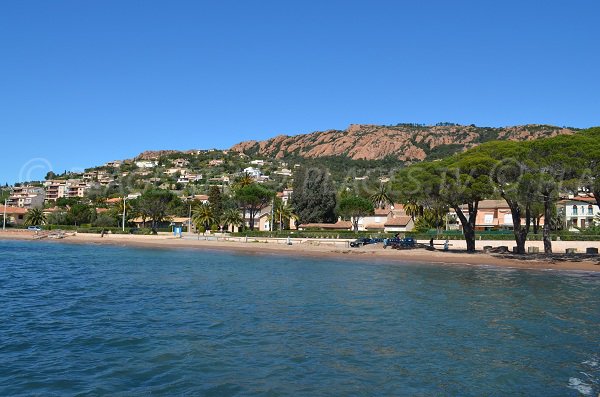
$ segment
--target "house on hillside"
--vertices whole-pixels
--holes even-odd
[[[173,161],[173,166],[179,168],[185,168],[190,162],[186,159],[185,159],[180,158]]]
[[[584,196],[577,196],[559,201],[557,205],[557,211],[563,214],[564,220],[564,229],[571,231],[576,231],[579,229],[584,229],[593,224],[595,217],[600,216],[600,210],[594,197]]]
[[[108,162],[104,164],[105,167],[112,168],[117,168],[121,166],[123,162],[119,160],[115,160],[115,161]]]
[[[13,188],[8,198],[7,203],[8,206],[12,206],[24,208],[41,208],[44,206],[45,196],[45,192],[44,188],[40,187],[32,186],[20,186]]]
[[[139,160],[141,161],[136,161],[135,164],[138,168],[152,168],[156,167],[158,163],[157,161],[149,160]]]
[[[243,173],[247,174],[251,177],[255,179],[257,179],[261,178],[263,174],[262,173],[260,169],[252,167],[248,167],[243,170]]]

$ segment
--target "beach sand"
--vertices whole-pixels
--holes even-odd
[[[380,261],[406,263],[455,264],[481,266],[494,266],[512,268],[546,270],[564,270],[600,272],[600,256],[593,257],[581,255],[567,257],[563,255],[550,258],[539,255],[516,256],[511,254],[468,253],[464,252],[464,241],[452,240],[450,250],[446,252],[441,250],[429,251],[422,249],[403,250],[383,249],[381,244],[355,248],[350,248],[347,240],[292,239],[289,246],[286,239],[268,239],[267,243],[261,237],[260,242],[253,238],[233,238],[228,241],[223,238],[217,240],[214,236],[207,239],[193,235],[177,238],[172,235],[162,234],[157,236],[108,234],[103,237],[97,234],[78,233],[59,240],[49,239],[41,240],[66,243],[101,244],[155,248],[220,250],[256,255],[265,254],[278,254],[290,256],[299,256],[356,260],[364,262]],[[578,248],[578,252],[585,252],[585,247],[600,247],[600,242],[562,242],[554,242],[555,252],[564,252],[564,248]],[[25,231],[0,231],[0,239],[15,239],[32,240],[36,233]],[[510,241],[477,241],[477,248],[480,249],[486,245],[496,246],[505,245],[511,249],[514,244]],[[535,245],[542,242],[530,242]],[[435,243],[442,244],[442,240]]]

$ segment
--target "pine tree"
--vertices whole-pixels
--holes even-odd
[[[335,222],[336,192],[325,169],[311,168],[308,169],[299,169],[294,176],[293,192],[291,198],[291,205],[295,210],[299,220],[302,223],[309,223],[320,222],[331,223]]]

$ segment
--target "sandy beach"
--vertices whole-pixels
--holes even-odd
[[[441,250],[429,251],[422,249],[403,250],[383,249],[380,244],[358,248],[350,248],[347,240],[290,239],[292,244],[288,245],[286,239],[271,239],[208,237],[192,235],[177,238],[169,234],[161,234],[156,236],[111,234],[103,237],[97,234],[78,233],[69,235],[62,239],[44,239],[42,240],[64,243],[105,244],[153,248],[222,250],[250,254],[279,254],[293,256],[322,257],[363,261],[412,262],[435,264],[455,264],[481,266],[495,266],[513,268],[545,270],[567,270],[600,272],[600,256],[576,255],[572,256],[558,255],[552,258],[547,258],[542,255],[533,255],[517,256],[510,254],[488,254],[481,251],[484,245],[498,246],[503,245],[512,247],[512,241],[477,241],[477,253],[465,253],[464,241],[456,240],[451,242],[450,250],[446,252]],[[563,253],[565,248],[577,248],[579,252],[585,252],[585,247],[600,247],[600,242],[570,242],[560,241],[554,243],[555,252]],[[26,231],[0,231],[0,239],[12,239],[33,240],[35,233]],[[541,242],[533,241],[528,244],[541,246]],[[435,243],[442,244],[442,240]]]

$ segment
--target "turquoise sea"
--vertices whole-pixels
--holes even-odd
[[[600,391],[600,274],[528,271],[483,267],[397,264],[261,255],[244,255],[213,251],[149,249],[42,242],[0,241],[0,396],[146,396],[558,396],[597,396]]]

